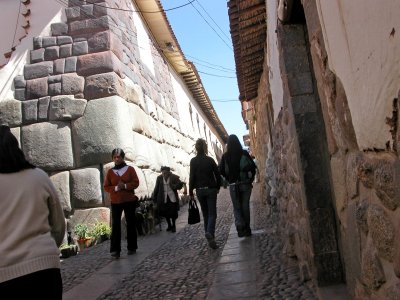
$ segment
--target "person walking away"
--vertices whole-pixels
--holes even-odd
[[[157,205],[157,208],[161,217],[165,217],[168,225],[167,230],[176,233],[176,225],[175,223],[178,216],[179,206],[179,197],[177,191],[183,188],[184,184],[177,175],[173,174],[168,166],[164,166],[160,168],[162,174],[157,177],[156,184],[152,195],[153,201],[155,201]]]
[[[121,250],[121,220],[122,212],[124,212],[127,228],[127,254],[130,255],[136,253],[137,248],[136,215],[136,209],[138,202],[138,197],[134,194],[134,190],[139,186],[139,180],[136,172],[134,168],[126,164],[124,160],[125,154],[123,150],[118,147],[111,152],[112,159],[114,163],[114,167],[107,172],[104,184],[105,191],[109,193],[111,200],[111,218],[112,228],[110,250],[112,257],[119,258]]]
[[[254,179],[256,168],[254,162],[247,151],[243,149],[237,136],[231,134],[228,138],[227,150],[223,155],[220,162],[219,169],[222,175],[229,183],[230,196],[232,201],[235,220],[235,224],[239,237],[247,236],[251,236],[250,219],[250,198],[252,190],[252,183]]]
[[[216,202],[218,193],[221,185],[221,176],[216,163],[213,158],[207,156],[208,152],[207,143],[202,139],[198,139],[195,144],[196,156],[191,159],[190,164],[189,187],[189,197],[194,200],[194,190],[196,190],[196,195],[199,201],[203,217],[204,223],[205,236],[209,245],[213,249],[219,248],[215,241],[215,230],[217,214]]]
[[[2,299],[62,299],[62,280],[60,270],[59,248],[65,235],[65,220],[62,208],[56,191],[47,174],[27,161],[14,136],[8,126],[0,125],[0,132],[0,258],[0,294]]]

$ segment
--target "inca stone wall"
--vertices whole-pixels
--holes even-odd
[[[322,233],[317,240],[312,232],[313,227],[322,228],[332,226],[329,222],[316,223],[307,204],[307,175],[301,148],[316,148],[317,144],[312,145],[302,142],[296,121],[296,111],[306,113],[310,111],[310,103],[304,97],[293,100],[292,92],[309,86],[318,93],[329,158],[329,171],[326,178],[331,187],[331,196],[336,222],[336,241],[345,281],[350,295],[355,299],[398,299],[400,292],[400,219],[399,211],[400,199],[399,177],[400,178],[398,119],[399,105],[397,96],[386,100],[392,108],[392,112],[384,120],[378,119],[370,120],[370,126],[376,129],[385,127],[392,138],[386,142],[386,148],[361,148],[358,144],[352,120],[352,112],[350,111],[345,89],[340,78],[330,68],[329,57],[325,48],[325,41],[330,38],[323,36],[318,9],[317,0],[302,1],[306,19],[306,37],[309,42],[310,60],[315,82],[314,86],[305,84],[306,77],[301,76],[306,66],[295,53],[301,51],[301,44],[294,42],[305,35],[302,30],[282,36],[282,32],[278,32],[280,43],[279,55],[273,59],[281,59],[281,74],[284,85],[283,107],[279,112],[273,111],[278,115],[271,132],[272,140],[266,153],[266,178],[271,190],[269,195],[271,207],[279,212],[281,234],[285,241],[285,254],[297,258],[303,280],[317,279],[314,268],[318,266],[315,259],[315,245],[331,245],[332,240]],[[268,83],[264,85],[265,92],[260,93],[266,102],[269,98],[271,77]],[[367,105],[373,105],[370,99],[357,99]],[[289,69],[299,68],[291,79]],[[294,39],[288,46],[284,44],[286,38]],[[275,28],[269,28],[268,34],[275,34]],[[324,189],[324,185],[316,184],[315,188]],[[315,159],[320,155],[317,150],[314,155]],[[263,72],[270,71],[268,65]],[[276,84],[276,71],[273,75]],[[271,94],[272,99],[278,95]],[[317,161],[310,160],[311,165]]]
[[[123,13],[106,9],[106,5],[136,10],[130,1],[90,1],[96,4],[87,4],[83,1],[69,1],[69,7],[65,9],[66,22],[51,23],[51,36],[42,36],[33,38],[33,48],[30,52],[30,61],[24,66],[23,73],[14,78],[14,99],[0,101],[0,121],[11,126],[27,158],[34,164],[48,172],[59,193],[70,227],[79,222],[109,221],[109,199],[102,186],[105,174],[111,166],[111,150],[117,147],[123,148],[129,165],[134,167],[139,176],[140,185],[136,192],[139,197],[150,196],[162,165],[169,165],[184,181],[188,180],[189,162],[193,152],[193,144],[199,136],[207,139],[211,153],[215,158],[219,138],[212,134],[215,130],[207,128],[208,135],[199,130],[200,126],[195,122],[191,126],[185,122],[179,112],[178,105],[191,106],[194,115],[206,124],[189,94],[185,100],[176,98],[173,88],[171,69],[156,45],[147,37],[153,67],[141,57],[137,26],[141,25],[132,13]]]

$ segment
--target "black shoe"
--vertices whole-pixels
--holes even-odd
[[[176,226],[173,226],[171,230],[174,234],[176,231]]]
[[[128,250],[127,255],[132,255],[136,253],[136,250]]]
[[[238,233],[238,237],[244,237],[245,236],[245,232],[243,230],[239,230]]]
[[[246,229],[244,232],[244,236],[248,237],[252,235],[252,232],[250,228]]]
[[[167,231],[171,231],[172,229],[172,227],[168,226],[166,230]]]
[[[120,258],[120,252],[114,251],[115,252],[111,252],[111,256],[117,259]]]
[[[209,240],[208,241],[209,247],[213,249],[218,249],[218,246],[213,238]]]

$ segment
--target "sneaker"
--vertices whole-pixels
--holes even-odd
[[[206,239],[209,240],[213,238],[213,235],[211,233],[207,232],[205,234]]]
[[[118,258],[120,257],[120,252],[114,251],[115,252],[111,252],[111,256],[117,259]]]
[[[218,247],[218,246],[214,239],[210,239],[208,243],[210,248],[215,249],[219,248]]]
[[[136,253],[136,250],[128,250],[127,255],[132,255]]]

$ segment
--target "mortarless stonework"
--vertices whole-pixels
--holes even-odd
[[[27,158],[34,164],[48,172],[58,191],[68,223],[69,232],[78,223],[109,219],[109,199],[103,188],[105,173],[111,166],[111,150],[117,147],[124,148],[127,163],[135,168],[141,181],[136,193],[141,198],[150,197],[162,165],[167,165],[187,183],[190,158],[194,155],[193,146],[196,139],[203,136],[209,144],[210,155],[215,158],[221,147],[221,137],[200,131],[205,123],[204,115],[190,93],[186,95],[184,100],[177,98],[173,78],[179,78],[163,56],[159,45],[155,44],[146,31],[136,29],[146,23],[132,13],[119,14],[95,4],[86,4],[82,1],[68,1],[68,7],[64,9],[66,21],[51,24],[51,35],[35,37],[32,42],[33,48],[28,56],[30,61],[23,68],[23,74],[14,78],[14,99],[0,101],[0,121],[11,126]],[[202,122],[189,124],[183,120],[178,105],[187,107],[187,115],[191,106],[196,106],[191,117]],[[116,6],[135,11],[132,1],[124,0],[101,1],[102,5]],[[147,54],[152,60],[143,61],[143,45],[138,40],[147,41]],[[178,84],[186,88],[182,79]]]

